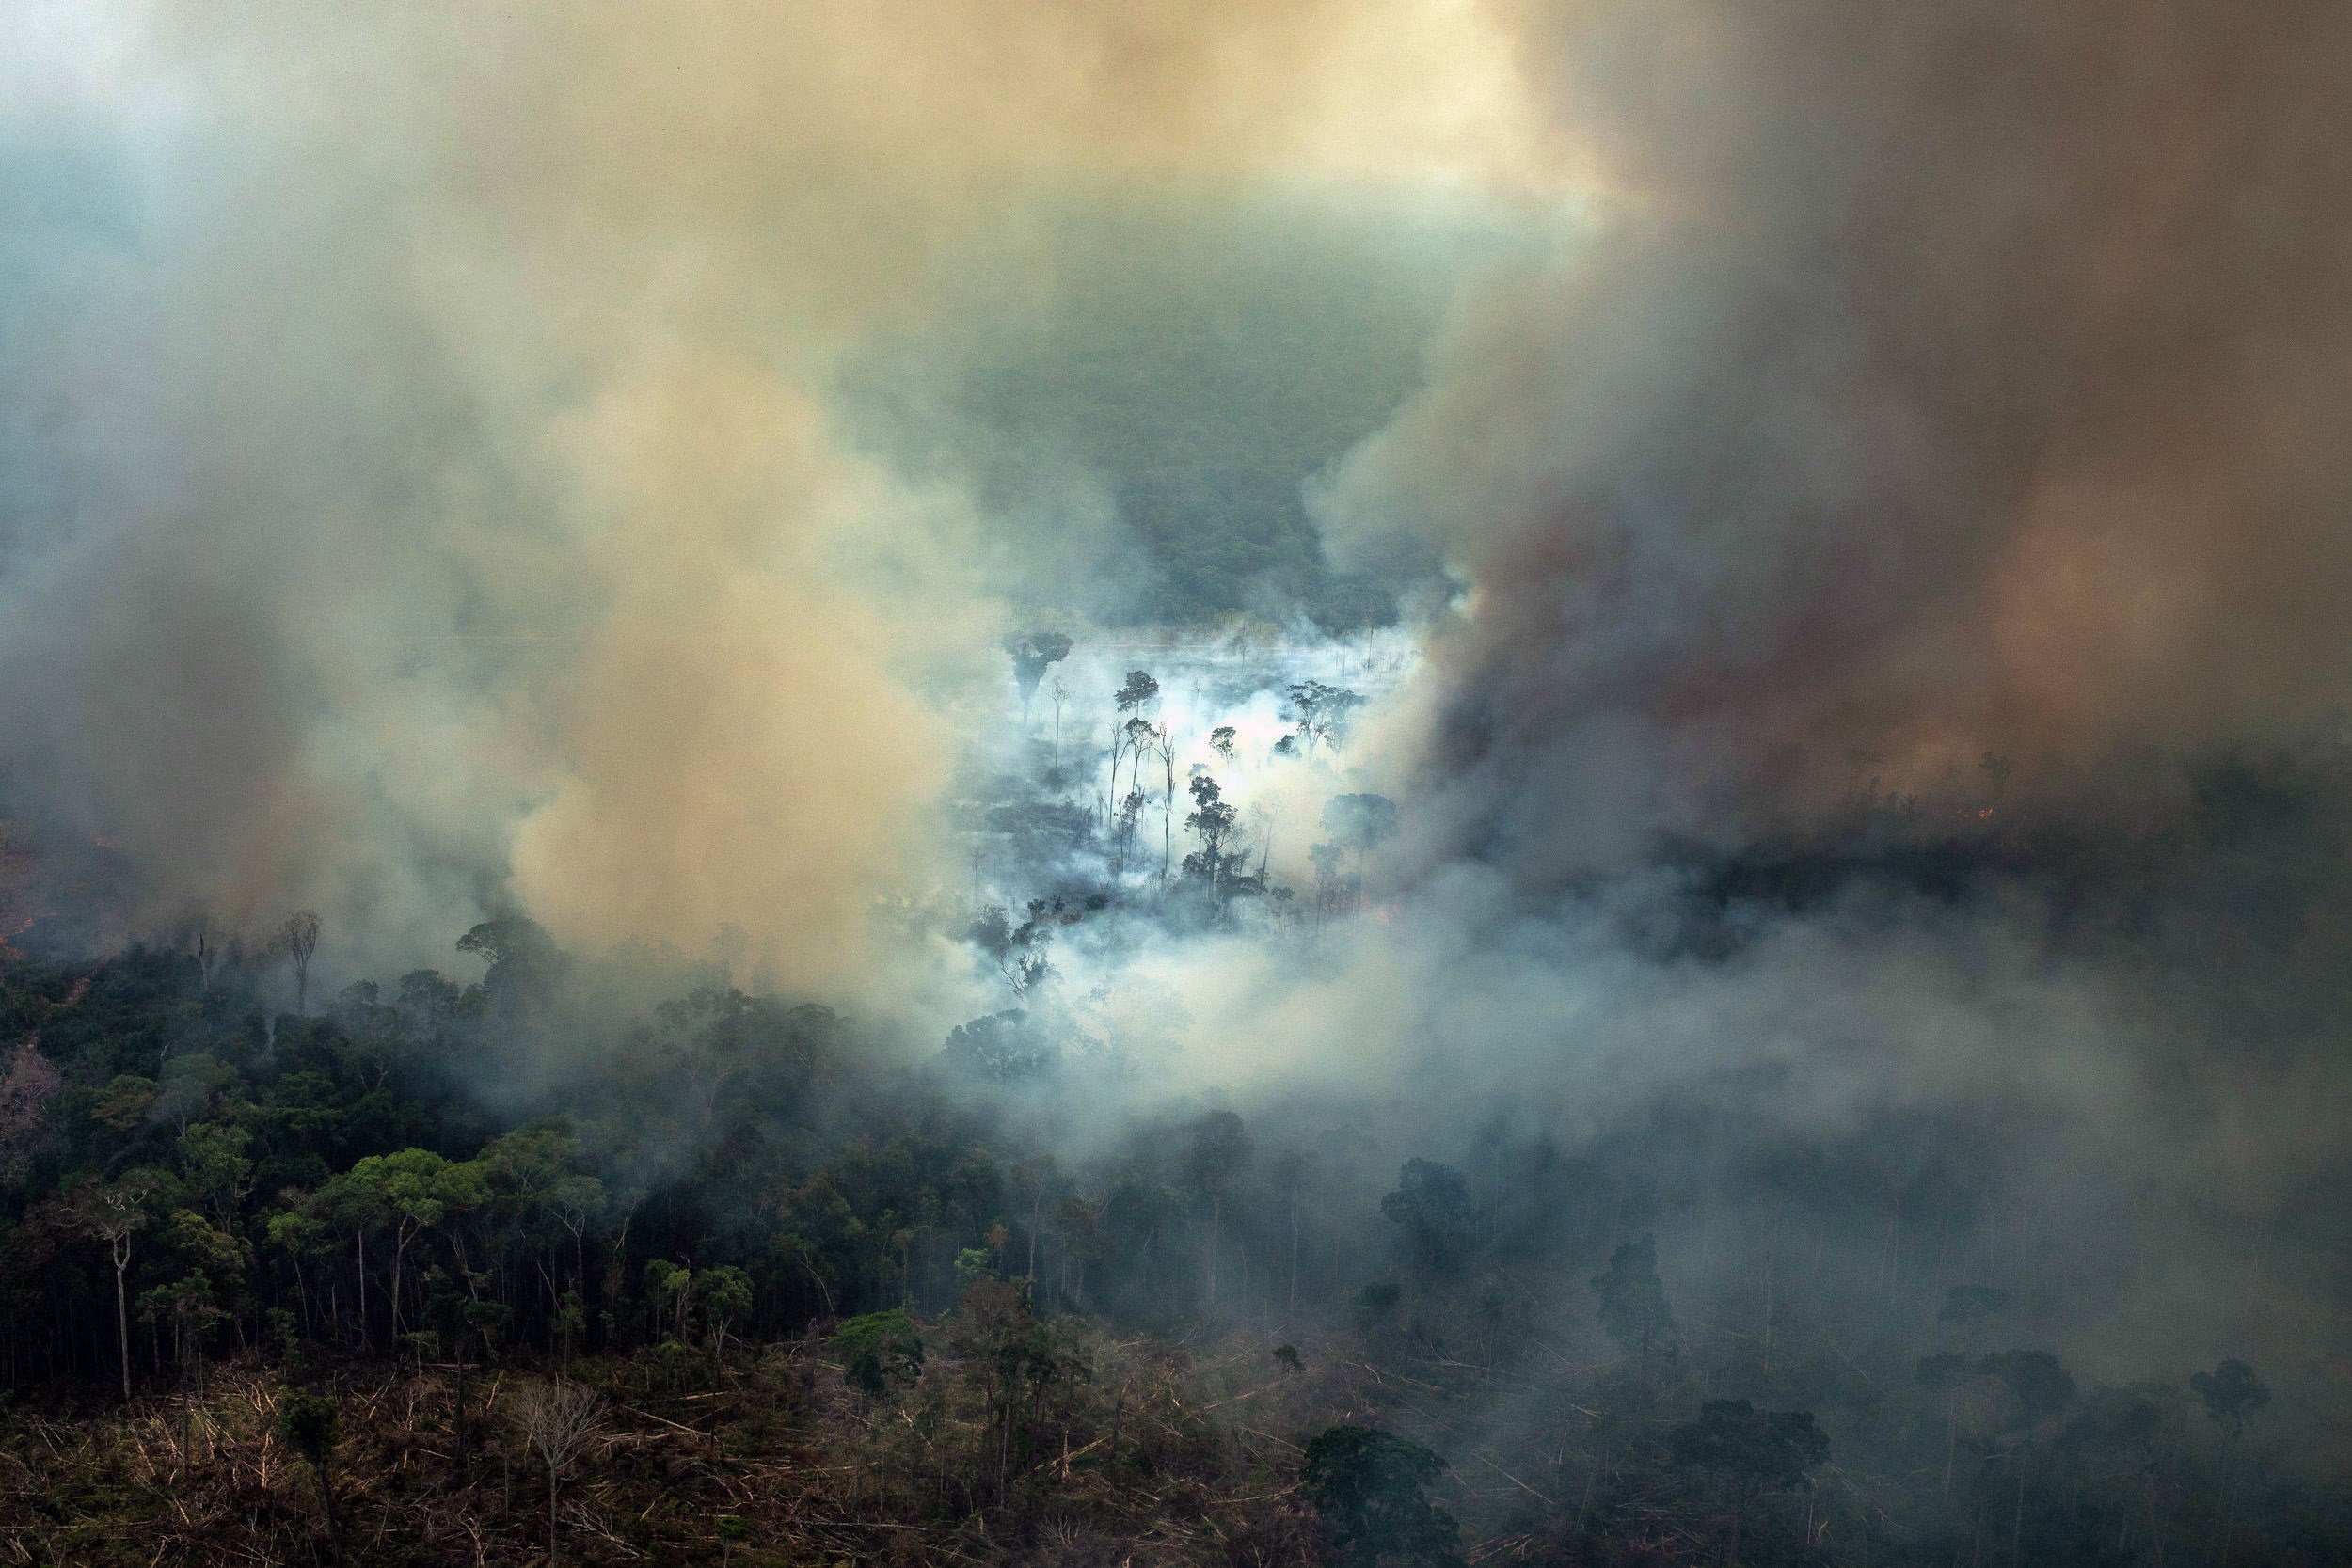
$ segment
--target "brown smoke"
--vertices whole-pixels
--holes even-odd
[[[1600,0],[1532,8],[1527,55],[1571,143],[1592,153],[1609,188],[1587,246],[1473,303],[1439,356],[1432,388],[1340,473],[1323,499],[1338,543],[1415,529],[1440,545],[1473,586],[1472,610],[1442,645],[1445,690],[1429,761],[1458,834],[1506,841],[1537,868],[1591,864],[1670,832],[1737,836],[1813,809],[1847,784],[1850,754],[1880,756],[1889,785],[1918,787],[1992,750],[2054,761],[2091,759],[2126,739],[2198,748],[2280,736],[2341,704],[2352,656],[2342,608],[2352,583],[2343,364],[2352,342],[2352,193],[2334,166],[2352,126],[2352,12],[2319,0],[1880,5],[1862,0]]]
[[[0,149],[32,170],[34,199],[0,208],[0,258],[24,260],[20,325],[0,344],[8,540],[0,657],[8,758],[72,828],[124,846],[144,880],[146,919],[195,904],[250,927],[300,902],[326,912],[332,963],[433,959],[485,908],[519,907],[574,943],[637,938],[700,950],[723,924],[742,927],[783,983],[831,984],[856,971],[871,897],[939,875],[929,809],[958,736],[940,715],[976,675],[999,680],[990,607],[972,568],[987,535],[1021,525],[895,478],[844,447],[830,402],[844,357],[956,297],[1015,298],[1056,282],[1014,214],[1037,192],[1105,182],[1520,178],[1545,161],[1503,34],[1450,0],[1354,5],[940,3],[415,8],[28,4],[6,23]]]

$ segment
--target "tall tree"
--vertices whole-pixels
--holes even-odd
[[[1113,695],[1114,708],[1109,786],[1104,804],[1107,818],[1117,799],[1118,767],[1134,737],[1134,721],[1144,718],[1144,710],[1158,698],[1160,684],[1147,671],[1127,671],[1122,686]]]
[[[725,1342],[729,1327],[736,1322],[749,1316],[755,1304],[751,1277],[742,1268],[732,1265],[717,1265],[702,1270],[699,1282],[703,1310],[710,1330],[714,1367],[723,1370]]]
[[[306,909],[289,915],[272,939],[272,947],[286,957],[292,965],[297,987],[297,1016],[307,1015],[307,989],[309,973],[322,929],[322,918],[316,911]]]
[[[2234,1535],[2234,1497],[2230,1472],[2230,1460],[2241,1440],[2248,1419],[2270,1402],[2271,1392],[2247,1362],[2233,1358],[2221,1361],[2212,1373],[2197,1372],[2189,1382],[2213,1421],[2229,1429],[2229,1441],[2223,1454],[2220,1488],[2223,1506],[2223,1536],[2219,1559],[2222,1568],[2227,1568]]]
[[[538,1225],[550,1224],[571,1239],[575,1264],[573,1289],[585,1293],[584,1232],[606,1204],[606,1188],[598,1178],[585,1172],[579,1140],[564,1125],[542,1124],[516,1130],[490,1140],[478,1157],[490,1206],[522,1237],[528,1238]]]
[[[365,1157],[331,1184],[340,1207],[364,1224],[372,1221],[391,1230],[395,1239],[390,1288],[390,1310],[393,1335],[398,1339],[404,1304],[404,1268],[408,1248],[419,1235],[440,1227],[453,1212],[478,1208],[489,1196],[483,1168],[475,1162],[453,1162],[430,1150],[411,1148],[387,1155]]]
[[[1229,1195],[1251,1162],[1255,1148],[1240,1117],[1228,1109],[1206,1113],[1194,1122],[1185,1162],[1186,1176],[1193,1188],[1206,1199],[1212,1215],[1205,1271],[1207,1301],[1214,1307],[1216,1298],[1222,1209]]]
[[[1187,817],[1187,826],[1195,832],[1199,848],[1183,863],[1185,873],[1204,879],[1213,908],[1220,904],[1229,859],[1234,858],[1227,847],[1239,827],[1237,809],[1223,800],[1221,788],[1206,770],[1195,772],[1188,786],[1197,807]]]
[[[1406,1161],[1401,1168],[1399,1187],[1382,1197],[1382,1214],[1404,1229],[1415,1264],[1426,1274],[1438,1274],[1457,1263],[1475,1230],[1477,1209],[1463,1173],[1449,1165],[1418,1158]]]
[[[332,1470],[332,1455],[337,1434],[338,1410],[332,1398],[292,1390],[278,1400],[277,1435],[306,1461],[319,1488],[330,1552],[340,1554],[340,1544]]]
[[[1022,720],[1025,736],[1027,730],[1031,704],[1038,688],[1050,668],[1067,657],[1073,646],[1072,641],[1067,635],[1050,631],[1035,631],[1007,639],[1003,646],[1012,661],[1022,705]]]
[[[1456,1568],[1460,1561],[1458,1526],[1449,1513],[1430,1500],[1429,1490],[1446,1471],[1444,1462],[1432,1450],[1379,1430],[1353,1424],[1327,1428],[1308,1443],[1300,1465],[1300,1486],[1321,1517],[1343,1560],[1357,1568],[1377,1568],[1384,1563],[1422,1565],[1426,1568]]]
[[[1337,842],[1356,851],[1358,862],[1356,907],[1361,908],[1366,864],[1369,854],[1394,835],[1397,826],[1397,810],[1392,800],[1375,794],[1360,793],[1338,796],[1326,804],[1322,818],[1323,829]]]
[[[1947,1433],[1947,1458],[1943,1481],[1944,1497],[1949,1499],[1956,1449],[1958,1391],[1974,1377],[1974,1369],[1967,1356],[1955,1353],[1942,1353],[1920,1358],[1915,1367],[1915,1379],[1924,1389],[1943,1395]]]
[[[893,1308],[850,1319],[840,1324],[830,1343],[843,1355],[845,1383],[870,1402],[881,1401],[894,1389],[912,1386],[921,1376],[925,1350],[917,1326],[904,1310]]]
[[[1726,1562],[1736,1568],[1744,1519],[1756,1496],[1764,1492],[1800,1489],[1809,1484],[1808,1472],[1826,1461],[1830,1445],[1809,1411],[1758,1411],[1746,1400],[1705,1401],[1698,1419],[1677,1426],[1669,1434],[1669,1448],[1678,1464],[1716,1474],[1729,1482],[1737,1499]]]
[[[1152,753],[1162,763],[1164,775],[1163,817],[1163,859],[1161,881],[1164,886],[1168,877],[1172,853],[1173,760],[1174,752],[1171,726],[1163,723],[1154,727],[1146,738]]]
[[[1637,1355],[1641,1376],[1646,1381],[1652,1354],[1661,1343],[1671,1342],[1675,1333],[1674,1318],[1658,1273],[1655,1236],[1646,1234],[1613,1250],[1604,1272],[1593,1277],[1591,1284],[1598,1297],[1602,1327],[1622,1351]]]
[[[1293,683],[1286,691],[1296,728],[1295,736],[1298,748],[1311,762],[1318,744],[1336,745],[1343,739],[1348,716],[1365,702],[1361,694],[1311,678]]]
[[[1273,1163],[1272,1174],[1276,1184],[1285,1196],[1289,1228],[1286,1310],[1295,1310],[1296,1306],[1301,1245],[1301,1195],[1313,1170],[1314,1156],[1303,1150],[1288,1148],[1281,1151]]]
[[[156,1172],[139,1171],[86,1192],[76,1207],[77,1217],[87,1232],[107,1243],[113,1267],[118,1310],[119,1349],[121,1393],[126,1406],[131,1400],[127,1325],[126,1273],[132,1255],[132,1237],[148,1224],[145,1202],[162,1182]]]
[[[558,1482],[561,1474],[596,1436],[602,1405],[601,1397],[592,1388],[578,1383],[550,1380],[527,1386],[514,1396],[513,1411],[530,1447],[539,1453],[548,1472],[548,1549],[550,1565],[557,1560]]]

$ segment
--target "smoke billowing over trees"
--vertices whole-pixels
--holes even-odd
[[[806,8],[206,13],[31,3],[4,24],[0,380],[0,1549],[32,1560],[2010,1563],[2327,1562],[2352,1555],[2346,1026],[2352,1024],[2352,552],[2343,428],[2352,26],[2340,6],[1816,0]]]

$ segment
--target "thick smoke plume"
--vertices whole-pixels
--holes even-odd
[[[1780,1195],[1805,1194],[1858,1257],[1896,1258],[1909,1226],[1944,1269],[1957,1212],[1974,1275],[2023,1283],[2043,1334],[2112,1376],[2140,1375],[2240,1342],[2339,1376],[2344,1346],[2309,1327],[2332,1310],[2347,1145],[2319,1103],[2340,1103],[2347,868],[2341,712],[2352,655],[2342,609],[2352,570],[2344,453],[2352,199],[2330,167],[2352,125],[2343,77],[2352,17],[2333,6],[1764,3],[1534,7],[1523,33],[1531,79],[1602,194],[1579,244],[1467,299],[1418,399],[1319,488],[1320,515],[1342,552],[1404,532],[1435,544],[1468,587],[1406,712],[1391,718],[1424,880],[1327,987],[1230,976],[1211,1033],[1259,1014],[1406,1092],[1390,1114],[1426,1130],[1431,1103],[1456,1102],[1463,1158],[1505,1125],[1617,1155],[1683,1195],[1671,1245],[1694,1275],[1761,1246]]]
[[[920,322],[946,293],[1015,298],[1054,285],[1017,215],[1028,197],[1103,180],[1461,176],[1518,158],[1502,35],[1443,6],[960,7],[921,2],[873,7],[358,8],[24,5],[8,8],[0,252],[14,300],[0,348],[0,514],[8,528],[0,711],[24,822],[44,813],[58,842],[103,840],[129,857],[144,928],[193,906],[247,930],[305,901],[327,914],[331,965],[435,955],[483,909],[519,908],[571,942],[670,942],[693,951],[738,926],[788,983],[839,985],[860,973],[863,914],[880,890],[924,886],[941,870],[929,811],[956,742],[940,715],[993,647],[995,611],[971,563],[1001,554],[1019,516],[981,517],[957,487],[912,485],[848,449],[830,402],[842,359],[873,334]]]
[[[1470,611],[1439,647],[1449,675],[1426,760],[1454,832],[1509,845],[1514,863],[1548,877],[1618,859],[1665,832],[1724,841],[1816,815],[1863,774],[1925,790],[1990,752],[2080,766],[2131,740],[2189,749],[2287,737],[2342,705],[2352,658],[2341,610],[2352,576],[2344,461],[2352,201],[2332,166],[2352,121],[2341,72],[2352,19],[2325,3],[1874,6],[1775,0],[1766,4],[1579,5],[1539,8],[1525,34],[1531,71],[1606,187],[1595,235],[1558,263],[1475,298],[1438,356],[1433,387],[1335,478],[1323,509],[1340,543],[1418,530],[1474,585]]]

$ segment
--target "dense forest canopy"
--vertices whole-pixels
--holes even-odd
[[[2343,1117],[2352,1006],[2352,534],[2343,442],[2352,14],[2333,4],[1599,0],[800,6],[209,8],[24,0],[0,29],[0,1557],[30,1563],[1330,1563],[2310,1564],[2352,1559],[2352,1138]]]

